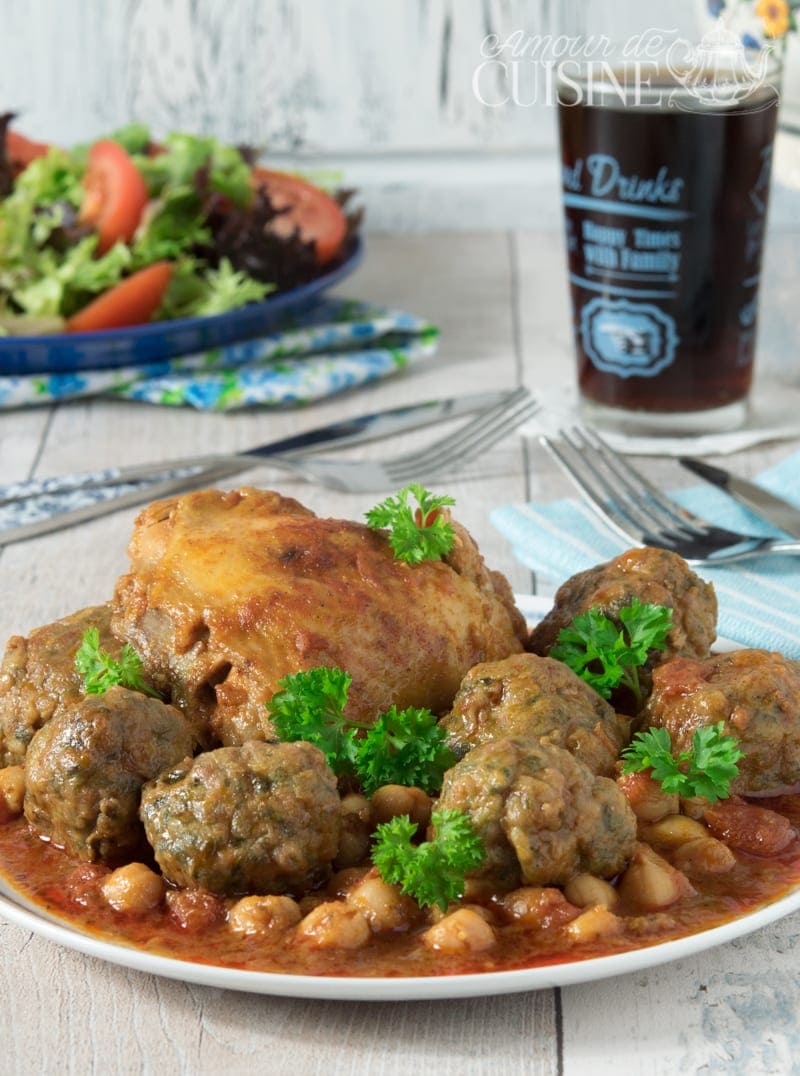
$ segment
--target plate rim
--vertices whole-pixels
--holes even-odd
[[[148,322],[140,325],[89,332],[0,336],[0,377],[22,377],[52,374],[67,374],[93,370],[111,370],[134,364],[124,361],[114,362],[111,351],[104,362],[76,366],[42,365],[41,361],[22,371],[18,369],[20,362],[11,363],[7,356],[25,348],[55,350],[68,344],[75,349],[88,346],[93,350],[101,351],[125,340],[147,340],[165,333],[182,334],[206,328],[210,330],[238,317],[250,321],[298,304],[332,287],[358,267],[364,257],[365,245],[363,236],[356,235],[349,246],[345,257],[332,268],[310,280],[291,288],[268,295],[263,300],[215,315],[195,316]],[[192,353],[197,348],[183,348],[159,359],[148,359],[145,364],[152,365]],[[244,342],[259,336],[259,329],[226,344],[206,344],[208,348]]]
[[[531,968],[437,976],[391,977],[323,976],[249,970],[194,962],[148,952],[120,941],[112,941],[75,927],[68,919],[50,913],[23,895],[0,873],[0,914],[9,922],[68,949],[130,969],[189,983],[256,994],[322,1000],[359,1001],[400,1001],[447,1000],[483,996],[494,996],[589,983],[651,968],[700,953],[749,934],[800,911],[800,884],[776,900],[732,920],[688,936],[647,945],[625,952]],[[514,595],[518,605],[526,616],[539,617],[550,608],[551,600],[531,595]],[[726,638],[717,640],[722,649],[734,649],[737,644]]]

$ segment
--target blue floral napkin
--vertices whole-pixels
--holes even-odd
[[[743,645],[778,650],[800,661],[800,555],[772,555],[714,568],[700,567],[699,574],[714,583],[719,602],[719,633]],[[624,541],[604,526],[588,505],[579,500],[563,500],[545,504],[510,505],[498,508],[490,515],[494,525],[512,544],[516,558],[557,585],[576,572],[618,555],[625,549]],[[785,536],[714,488],[707,485],[674,492],[676,501],[712,522],[751,534]],[[768,489],[800,507],[800,452],[762,473],[757,480]]]
[[[132,399],[168,406],[188,405],[203,410],[225,411],[260,405],[281,405],[306,403],[389,375],[436,352],[438,330],[426,320],[401,311],[341,298],[321,298],[311,309],[282,321],[276,331],[257,339],[136,368],[84,371],[48,375],[0,376],[0,408],[10,408],[101,395]]]

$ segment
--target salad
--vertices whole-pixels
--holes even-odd
[[[360,216],[345,210],[350,191],[333,196],[303,178],[257,166],[251,149],[228,146],[212,138],[176,132],[156,143],[145,125],[133,124],[92,143],[68,150],[30,140],[9,127],[14,114],[0,115],[0,335],[93,331],[125,327],[156,320],[220,314],[313,279],[342,259]]]

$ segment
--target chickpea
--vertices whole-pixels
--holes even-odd
[[[647,771],[630,774],[621,774],[615,782],[626,797],[638,820],[645,822],[652,822],[671,814],[677,813],[679,809],[679,798],[677,794],[666,793]]]
[[[579,909],[569,902],[558,888],[523,887],[507,894],[500,900],[499,905],[507,917],[533,927],[544,929],[567,922],[579,915]]]
[[[300,940],[313,944],[319,948],[346,949],[357,949],[363,947],[369,941],[371,933],[368,921],[361,911],[341,901],[321,903],[304,917],[297,927],[297,934]]]
[[[713,874],[726,873],[735,867],[736,859],[733,853],[725,843],[713,837],[707,836],[694,840],[688,841],[675,850],[672,856],[673,865],[688,874]]]
[[[342,825],[338,851],[335,861],[336,867],[353,867],[367,859],[370,851],[371,835],[373,829],[370,802],[361,794],[351,794],[344,797],[341,802],[341,813]]]
[[[612,885],[603,879],[587,873],[576,875],[564,888],[564,895],[570,903],[581,908],[587,908],[601,906],[612,909],[618,901],[618,894]]]
[[[421,788],[396,785],[384,785],[373,794],[371,801],[373,820],[376,825],[388,821],[399,815],[406,815],[423,830],[429,825],[433,801]]]
[[[10,766],[0,770],[0,823],[8,822],[22,815],[25,788],[24,773],[24,766]]]
[[[645,840],[656,847],[664,849],[670,849],[677,848],[686,842],[702,839],[708,837],[708,830],[701,822],[680,814],[675,814],[666,817],[646,827],[642,831]]]
[[[143,915],[159,905],[164,895],[165,885],[162,877],[151,870],[143,863],[133,862],[115,870],[106,878],[101,887],[102,896],[114,910],[133,915]]]
[[[347,902],[360,910],[366,918],[374,932],[389,932],[406,930],[418,913],[416,903],[401,893],[398,887],[386,883],[375,871],[371,872],[349,892],[346,898]]]
[[[337,871],[331,878],[325,887],[324,892],[328,898],[344,899],[353,887],[357,885],[365,878],[369,871],[366,867],[349,867]],[[309,911],[316,904],[312,904],[308,906]],[[318,899],[315,903],[321,903]]]
[[[300,908],[294,900],[287,896],[267,895],[261,896],[253,895],[242,898],[233,905],[228,914],[228,924],[231,930],[241,935],[257,935],[261,937],[276,937],[298,923],[301,918]]]
[[[422,935],[422,940],[427,947],[436,951],[448,953],[479,952],[491,948],[496,942],[495,932],[484,916],[479,910],[468,907],[462,907],[443,917]]]
[[[623,926],[623,920],[614,914],[602,903],[585,911],[566,925],[564,929],[569,938],[576,943],[589,942],[598,938],[619,933]]]
[[[695,890],[684,874],[672,866],[647,845],[639,842],[628,867],[622,876],[618,888],[621,897],[627,902],[644,911],[656,911],[670,906],[686,896],[693,894]]]

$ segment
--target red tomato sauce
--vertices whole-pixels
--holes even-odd
[[[264,972],[311,975],[396,977],[491,972],[544,966],[607,956],[702,932],[734,919],[783,897],[800,883],[800,842],[796,838],[780,855],[767,859],[736,852],[736,865],[729,873],[692,879],[697,893],[664,911],[644,915],[620,901],[613,912],[624,919],[621,932],[592,942],[574,943],[560,925],[538,928],[507,920],[493,899],[485,902],[498,941],[491,949],[480,953],[445,954],[427,949],[419,936],[432,923],[429,915],[421,912],[418,926],[394,935],[375,935],[364,948],[353,951],[316,949],[290,931],[275,942],[235,934],[226,923],[227,910],[235,902],[203,894],[202,911],[194,921],[177,916],[167,901],[146,914],[135,916],[115,912],[103,898],[101,887],[111,868],[84,863],[40,839],[23,819],[0,826],[0,870],[14,889],[45,910],[94,937],[182,960]],[[800,818],[799,797],[783,797],[768,804],[796,821]],[[327,888],[300,902],[303,912],[336,894],[336,877]]]

